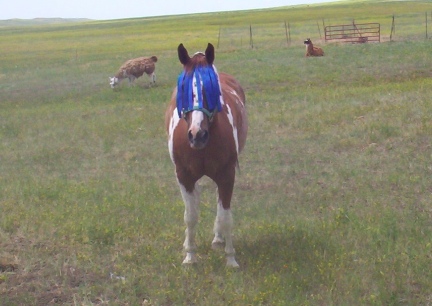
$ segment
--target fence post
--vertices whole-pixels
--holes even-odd
[[[393,14],[392,19],[392,23],[390,37],[390,41],[392,41],[392,36],[395,31],[395,17]]]
[[[378,28],[378,32],[379,40],[379,44],[381,41],[381,28],[380,30],[381,27],[379,23]]]
[[[250,45],[253,50],[253,43],[252,28],[250,24]]]
[[[290,34],[288,34],[289,23],[287,27],[287,23],[285,20],[285,30],[287,45],[288,47],[290,44]]]
[[[317,25],[319,33],[320,39],[322,39],[320,28],[318,21],[317,20]]]
[[[326,29],[324,19],[322,19],[323,32],[324,32],[325,41],[327,41],[326,33]]]
[[[288,31],[289,39],[289,43],[291,43],[291,38],[290,29],[290,25],[288,22]]]
[[[219,49],[220,37],[221,31],[221,27],[219,27],[218,40],[217,45],[217,49]]]

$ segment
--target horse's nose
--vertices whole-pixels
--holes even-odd
[[[191,130],[189,130],[188,133],[188,139],[190,143],[192,143],[194,138],[194,137]]]
[[[197,135],[197,137],[196,137],[199,142],[203,143],[207,143],[208,138],[208,134],[207,130],[200,130]]]
[[[188,139],[192,147],[197,148],[203,148],[207,143],[209,136],[209,134],[207,130],[200,129],[195,135],[193,133],[190,129],[188,132]]]

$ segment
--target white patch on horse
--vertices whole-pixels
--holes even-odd
[[[221,106],[225,105],[224,98],[223,100],[223,95],[221,95],[220,98]]]
[[[233,131],[233,135],[236,147],[236,151],[238,155],[239,152],[239,147],[238,136],[237,129],[234,123],[234,119],[232,114],[230,106],[227,103],[227,110],[228,108],[227,117],[232,127]]]
[[[178,115],[177,109],[176,107],[173,111],[173,114],[172,114],[169,126],[169,139],[168,143],[169,153],[172,161],[174,162],[173,147],[173,142],[174,132],[177,126],[180,121],[180,119]]]
[[[237,92],[234,90],[232,90],[229,92],[237,98],[235,101],[237,104],[240,103],[244,106],[244,101],[242,101],[242,100],[239,96]]]
[[[183,245],[186,252],[186,256],[182,264],[189,264],[197,262],[196,253],[196,244],[195,240],[196,230],[196,226],[198,222],[199,213],[200,191],[201,193],[200,186],[196,183],[193,191],[190,194],[183,185],[178,181],[178,184],[180,188],[182,197],[185,204],[184,221],[187,227],[185,231],[186,238]]]

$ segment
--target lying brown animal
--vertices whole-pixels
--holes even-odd
[[[131,59],[127,61],[120,67],[118,71],[114,77],[110,77],[110,85],[113,89],[116,85],[120,84],[123,79],[128,78],[130,84],[137,78],[141,77],[145,73],[151,78],[151,82],[155,83],[156,79],[155,70],[155,64],[158,60],[156,56],[150,57],[142,57]]]
[[[319,47],[314,47],[310,38],[309,38],[305,40],[304,43],[306,46],[306,52],[305,56],[307,57],[312,56],[324,56],[324,51]]]

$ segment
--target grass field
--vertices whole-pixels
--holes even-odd
[[[322,18],[389,22],[390,15],[417,16],[432,8],[430,1],[351,1],[337,3],[266,10],[0,28],[0,305],[406,305],[432,305],[432,102],[431,41],[420,37],[417,28],[409,26],[397,28],[398,41],[357,45],[321,44],[327,55],[321,58],[305,58],[302,41],[307,37],[319,41],[315,26]],[[240,270],[225,270],[224,254],[211,250],[212,228],[216,210],[215,187],[210,180],[204,178],[200,220],[197,237],[199,264],[188,268],[181,266],[184,234],[183,205],[168,152],[164,127],[164,112],[181,67],[175,50],[182,41],[191,53],[204,49],[208,42],[216,43],[220,28],[234,30],[256,24],[264,28],[277,20],[292,22],[293,43],[289,48],[277,38],[257,40],[257,47],[251,50],[246,43],[224,41],[216,52],[217,69],[235,75],[246,90],[250,126],[248,142],[242,155],[232,203],[235,223],[234,240]],[[108,79],[126,59],[143,55],[158,55],[156,86],[149,86],[147,77],[138,79],[135,86],[124,84],[117,91],[110,90]]]

